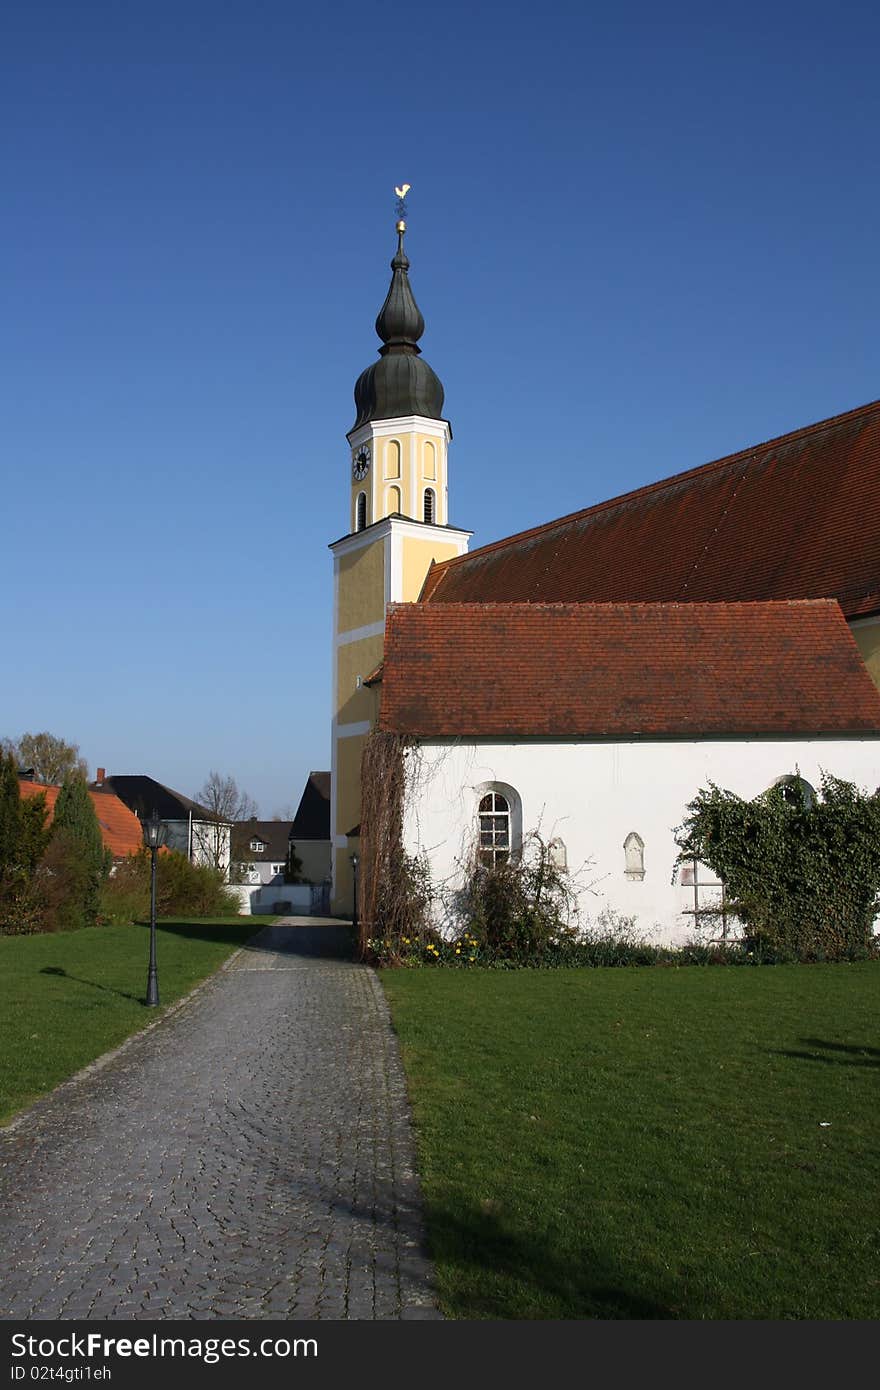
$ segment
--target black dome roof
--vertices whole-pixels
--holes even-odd
[[[404,224],[398,223],[398,249],[391,263],[392,278],[388,293],[376,321],[376,330],[383,343],[378,361],[365,369],[358,378],[354,392],[357,415],[353,430],[371,420],[416,415],[441,420],[444,401],[443,386],[434,371],[421,357],[417,343],[424,330],[424,320],[414,298],[408,277],[409,262],[403,247]]]

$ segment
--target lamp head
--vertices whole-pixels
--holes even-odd
[[[143,822],[143,836],[145,845],[152,850],[156,850],[164,845],[166,837],[166,826],[159,817],[158,812],[154,808],[149,818]]]

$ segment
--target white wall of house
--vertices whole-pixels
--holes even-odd
[[[220,867],[228,877],[230,861],[231,839],[231,825],[197,820],[193,818],[191,830],[191,858],[193,863]]]
[[[195,820],[190,823],[189,818],[177,820],[164,820],[167,847],[188,857],[195,864],[218,865],[228,877],[230,860],[231,826]],[[215,852],[219,857],[215,861]]]
[[[294,915],[311,915],[323,911],[323,905],[315,903],[313,890],[310,885],[292,885],[281,882],[273,885],[249,884],[233,884],[228,888],[239,900],[239,912],[246,915],[274,914],[280,911]]]
[[[677,853],[672,830],[684,820],[688,803],[709,781],[751,800],[782,776],[797,773],[817,789],[823,769],[872,792],[880,783],[880,738],[563,743],[539,740],[510,743],[425,742],[409,754],[411,781],[404,818],[404,846],[409,854],[427,854],[433,882],[445,893],[459,886],[476,842],[478,802],[492,786],[514,791],[514,837],[537,830],[545,841],[558,837],[564,843],[568,869],[577,888],[583,918],[595,925],[600,914],[608,908],[636,920],[636,929],[653,941],[675,944],[694,936],[693,918],[684,913],[694,905],[693,887],[672,877]],[[644,842],[644,879],[627,878],[624,843],[632,831]]]

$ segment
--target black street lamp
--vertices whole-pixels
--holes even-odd
[[[352,925],[355,930],[359,929],[358,906],[358,878],[359,856],[356,852],[352,852],[350,858],[353,874],[353,893],[354,897],[353,908]]]
[[[150,917],[150,951],[146,1003],[148,1007],[158,1006],[160,1002],[158,987],[156,951],[156,902],[157,856],[159,848],[166,842],[166,827],[160,819],[157,811],[154,809],[149,819],[144,821],[143,830],[144,842],[151,852],[151,894]]]

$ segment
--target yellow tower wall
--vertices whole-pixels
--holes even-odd
[[[851,630],[869,672],[876,685],[880,688],[880,620],[868,620],[864,625],[856,623],[852,625]]]
[[[417,601],[432,561],[440,562],[452,558],[462,553],[460,542],[446,541],[432,537],[428,539],[415,538],[407,536],[402,539],[402,585],[399,601],[408,602]]]
[[[336,630],[341,634],[384,620],[385,596],[386,544],[383,536],[358,549],[338,556]]]

